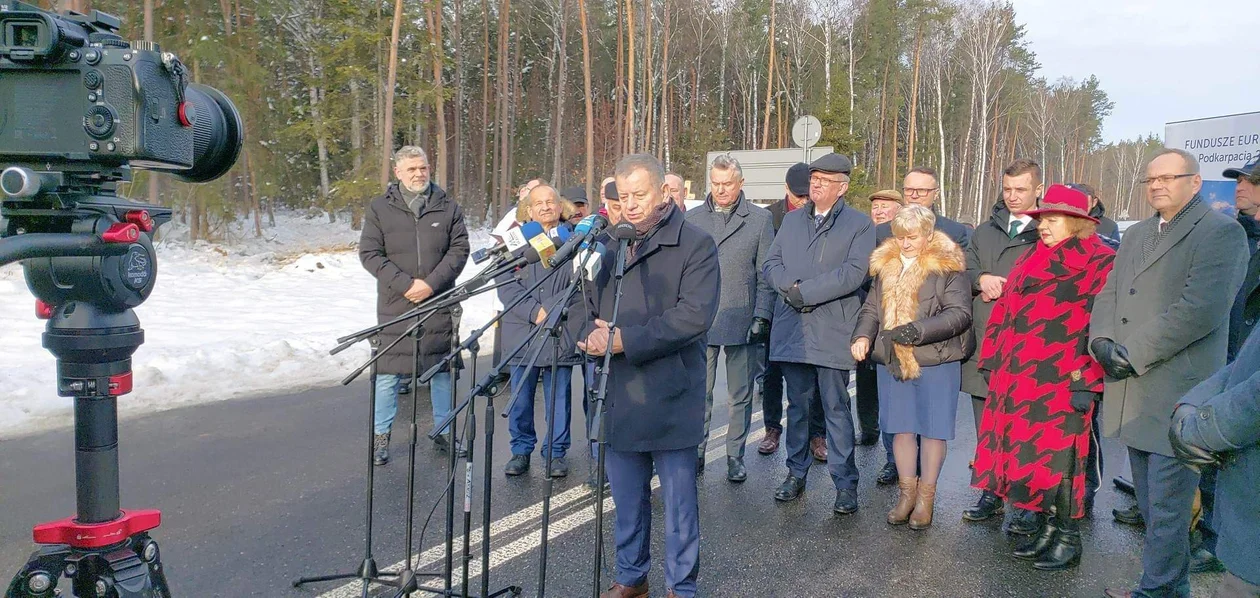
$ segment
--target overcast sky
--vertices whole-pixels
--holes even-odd
[[[1165,122],[1247,112],[1260,111],[1260,3],[1255,0],[1013,0],[1017,22],[1025,26],[1025,37],[1041,66],[1040,75],[1052,81],[1065,76],[1080,80],[1096,74],[1115,107],[1104,123],[1104,141],[1127,139],[1152,132],[1162,136]]]

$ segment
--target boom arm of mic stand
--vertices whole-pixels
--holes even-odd
[[[380,359],[395,346],[404,339],[409,337],[431,317],[438,312],[434,311],[426,314],[417,321],[405,332],[388,345],[374,355],[366,362],[360,366],[345,378],[341,381],[342,385],[348,385],[355,379]]]
[[[581,282],[581,275],[575,277],[560,299],[552,304],[547,313],[547,319],[534,332],[528,340],[529,343],[545,337],[552,330],[562,324],[568,305]],[[545,347],[546,342],[540,342],[535,345],[527,362],[526,369],[533,368]],[[519,397],[514,393],[502,413],[502,417],[507,417]]]
[[[338,345],[329,354],[334,355],[357,343],[378,333],[386,328],[431,312],[446,308],[476,294],[497,288],[498,287],[482,288],[484,284],[504,273],[510,272],[520,265],[518,259],[511,262],[500,260],[484,269],[472,278],[457,286],[431,298],[404,314],[392,320],[337,339]],[[456,299],[452,303],[449,299]]]
[[[514,358],[534,340],[532,336],[519,343],[512,351],[505,355],[492,367],[490,372],[477,384],[459,404],[455,406],[442,421],[435,424],[434,431],[444,429],[463,410],[469,405],[473,397],[484,394],[493,383],[497,376],[507,365]],[[503,310],[500,314],[470,336],[469,341],[479,338],[493,323],[498,321],[509,311],[535,290],[546,280],[560,269],[556,267],[549,270],[547,275],[541,278],[525,293],[520,296]],[[435,368],[440,368],[442,364],[454,358],[454,352],[443,359]],[[549,312],[549,318],[556,312],[555,305],[563,305],[558,301]],[[437,437],[430,432],[430,440]],[[424,374],[428,377],[434,368]],[[594,257],[592,253],[587,259]],[[566,303],[568,298],[563,298]]]
[[[473,332],[457,349],[453,350],[445,356],[436,364],[419,377],[419,382],[426,383],[430,380],[449,362],[455,359],[458,354],[470,348],[488,329],[501,320],[510,311],[521,303],[555,273],[556,269],[551,269],[528,289],[509,304],[487,323]],[[485,290],[496,289],[517,281],[513,280],[502,283],[498,283]]]

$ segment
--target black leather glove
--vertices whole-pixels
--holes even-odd
[[[1102,366],[1106,374],[1110,377],[1117,380],[1122,380],[1137,375],[1129,360],[1127,350],[1121,345],[1108,338],[1097,338],[1090,345],[1095,358]]]
[[[1169,432],[1169,439],[1176,457],[1184,464],[1197,472],[1204,467],[1219,467],[1224,463],[1221,455],[1202,447],[1191,444],[1191,440],[1188,436],[1189,426],[1197,415],[1197,406],[1186,404],[1179,404],[1174,412]]]
[[[746,342],[749,344],[765,344],[769,342],[770,334],[770,322],[763,318],[755,317],[748,331]]]
[[[917,344],[922,337],[922,335],[918,329],[914,324],[910,323],[899,326],[889,331],[890,338],[894,343],[913,346]]]
[[[1091,391],[1072,391],[1070,398],[1070,402],[1073,409],[1078,413],[1082,414],[1087,413],[1090,407],[1097,400],[1098,394]]]
[[[801,294],[799,287],[799,280],[787,290],[785,298],[789,305],[798,312],[805,309],[805,302]]]

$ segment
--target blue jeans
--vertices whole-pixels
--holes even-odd
[[[548,453],[551,436],[555,437],[556,446],[553,458],[564,457],[570,445],[571,380],[572,366],[558,367],[556,379],[559,394],[554,402],[558,412],[553,416],[550,412],[552,400],[551,368],[514,366],[511,375],[514,402],[508,418],[511,450],[513,455],[531,455],[538,440],[534,424],[535,390],[540,378],[544,388],[544,411],[552,421],[552,432],[543,442],[543,455]]]
[[[399,387],[404,380],[410,380],[410,376],[382,374],[376,377],[375,388],[376,398],[374,424],[376,434],[384,434],[390,432],[397,410],[397,399]],[[448,371],[439,373],[433,377],[429,384],[434,426],[448,416],[453,406],[453,391],[451,383],[451,375]],[[448,433],[449,426],[441,432]],[[417,390],[413,389],[413,398]]]

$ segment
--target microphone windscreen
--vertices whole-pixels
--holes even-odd
[[[637,236],[637,233],[633,224],[626,222],[621,222],[613,230],[611,236],[616,239],[621,240],[629,240],[633,241]]]

